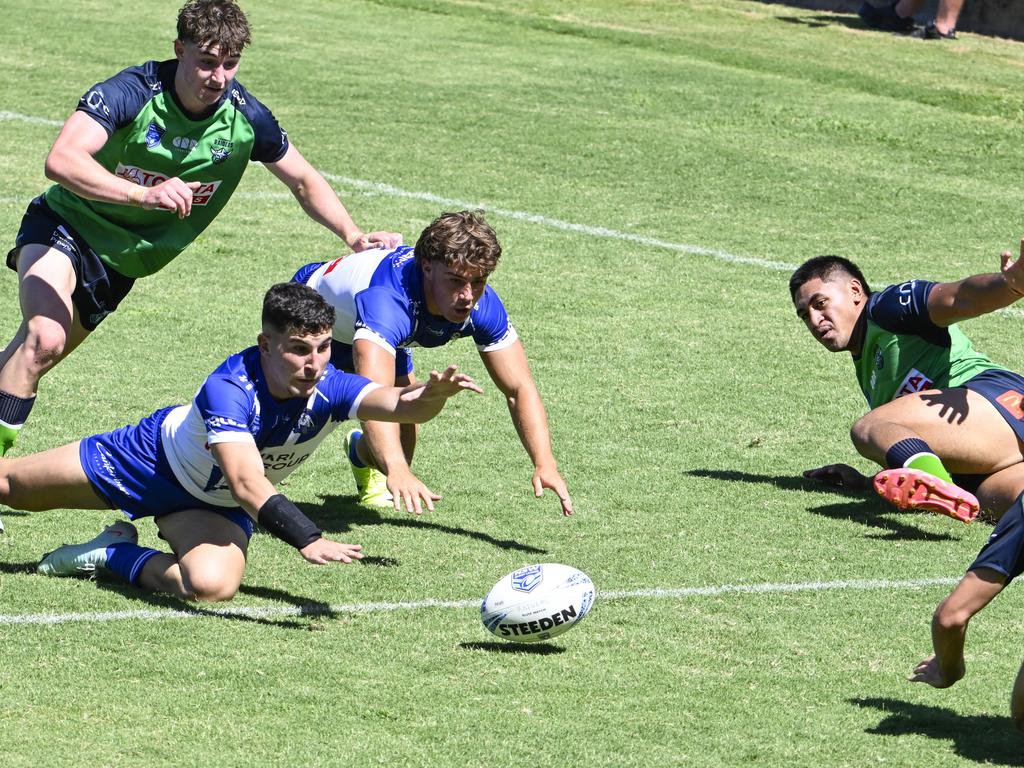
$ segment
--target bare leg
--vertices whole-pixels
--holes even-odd
[[[97,494],[82,468],[79,452],[80,441],[25,457],[0,459],[0,502],[12,508],[30,511],[48,510],[57,508],[76,509],[110,509],[110,505]]]
[[[944,35],[948,35],[951,30],[955,29],[960,13],[962,9],[964,0],[940,0],[937,13],[935,20],[935,26],[937,31]]]
[[[220,515],[204,510],[185,510],[159,517],[157,524],[161,533],[171,546],[174,554],[161,554],[151,557],[144,565],[137,582],[141,588],[156,592],[168,592],[184,600],[213,601],[230,600],[236,594],[244,575],[248,542],[244,532],[235,523]]]
[[[1011,716],[1015,726],[1019,730],[1024,732],[1024,665],[1021,666],[1015,681],[1011,697]]]

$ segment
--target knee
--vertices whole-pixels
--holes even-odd
[[[871,431],[874,420],[873,413],[868,413],[860,418],[853,425],[850,430],[850,437],[851,441],[858,452],[863,453],[864,449],[871,444]]]
[[[240,583],[240,579],[236,579],[215,567],[203,567],[183,573],[188,599],[203,602],[222,602],[231,600],[237,593]]]
[[[67,332],[61,324],[50,319],[34,318],[29,324],[24,346],[29,355],[29,365],[40,370],[46,370],[58,362],[63,355],[67,339]]]

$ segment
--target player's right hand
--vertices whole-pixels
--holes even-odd
[[[364,558],[361,545],[354,545],[337,542],[321,537],[300,550],[300,554],[310,563],[323,564],[334,562],[350,563],[355,560]]]
[[[871,478],[861,473],[850,465],[840,463],[827,465],[822,467],[810,469],[803,472],[805,478],[816,480],[831,487],[842,488],[857,492],[865,492],[871,487]]]
[[[179,178],[173,177],[151,187],[144,187],[144,193],[140,202],[140,207],[150,210],[161,209],[175,212],[181,220],[190,215],[193,201],[193,193],[202,186],[202,182],[184,182]]]
[[[422,515],[424,504],[430,512],[434,511],[433,501],[441,500],[441,496],[430,489],[417,477],[410,471],[390,467],[386,480],[387,486],[393,497],[394,510],[400,512],[403,506],[410,513]]]

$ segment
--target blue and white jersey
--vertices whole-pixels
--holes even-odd
[[[498,351],[515,343],[519,339],[497,294],[488,285],[465,323],[454,323],[428,312],[424,292],[421,271],[415,260],[413,246],[402,246],[394,250],[377,249],[360,252],[323,264],[308,277],[306,284],[318,291],[335,308],[336,318],[333,335],[336,340],[351,345],[357,339],[366,339],[384,348],[394,355],[397,349],[416,346],[437,347],[461,337],[472,337],[480,352]]]
[[[261,454],[267,479],[275,485],[303,463],[330,432],[342,421],[355,418],[360,404],[367,394],[380,386],[363,377],[342,372],[328,365],[320,382],[308,399],[296,398],[278,401],[269,392],[260,364],[260,353],[256,346],[230,357],[207,378],[190,405],[173,408],[167,414],[161,426],[162,445],[173,474],[186,491],[196,498],[217,506],[237,507],[209,445],[233,442],[255,443]]]

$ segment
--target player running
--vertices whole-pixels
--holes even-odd
[[[66,576],[92,572],[103,567],[145,590],[170,593],[182,599],[213,601],[232,599],[242,580],[254,520],[271,534],[294,546],[307,561],[320,564],[362,558],[361,547],[332,541],[275,486],[303,463],[338,424],[350,418],[421,422],[436,416],[446,400],[464,390],[482,391],[471,379],[451,367],[443,373],[432,372],[429,381],[400,388],[382,386],[359,376],[338,371],[329,363],[334,310],[317,292],[295,283],[281,283],[268,290],[263,304],[263,327],[257,345],[228,358],[206,380],[190,405],[164,408],[135,424],[31,456],[0,459],[0,502],[21,510],[121,508],[131,520],[152,515],[172,554],[137,545],[137,531],[131,523],[118,521],[88,543],[60,547],[43,558],[38,570],[45,575]]]
[[[330,186],[291,143],[269,110],[235,79],[242,52],[250,40],[249,22],[233,0],[190,0],[179,12],[173,59],[131,67],[89,89],[63,127],[46,160],[46,175],[57,183],[30,204],[6,263],[18,272],[22,322],[14,338],[0,355],[0,454],[9,451],[34,405],[39,379],[76,348],[125,297],[136,279],[156,273],[188,246],[223,209],[251,160],[261,162],[292,191],[305,212],[356,250],[378,245],[392,247],[402,242],[398,235],[384,232],[364,233],[357,227]]]
[[[534,467],[532,486],[538,498],[546,487],[558,495],[564,515],[573,514],[572,502],[552,451],[546,411],[530,371],[525,351],[499,297],[487,283],[502,254],[495,233],[479,213],[443,213],[423,231],[414,247],[371,250],[333,261],[306,265],[292,278],[315,289],[336,309],[332,364],[385,385],[414,383],[412,346],[437,347],[464,336],[472,338],[490,377],[505,397],[514,425]],[[417,438],[416,425],[399,426],[370,421],[347,436],[346,448],[362,503],[392,507],[420,514],[424,505],[431,511],[438,496],[413,474],[410,467]]]

